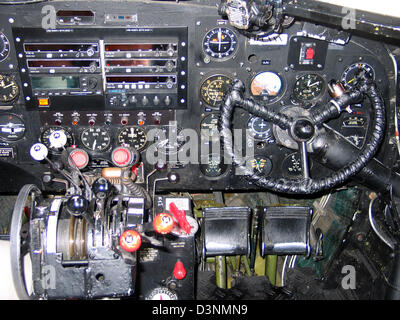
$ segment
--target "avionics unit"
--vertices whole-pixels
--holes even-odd
[[[99,28],[83,29],[79,28],[61,29],[13,28],[24,97],[28,110],[46,109],[55,110],[87,110],[182,109],[187,107],[187,52],[187,27],[165,27],[161,28]]]

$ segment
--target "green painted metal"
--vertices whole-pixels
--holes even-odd
[[[227,287],[227,278],[226,261],[226,257],[224,256],[217,256],[216,259],[216,284],[219,288],[226,289]]]
[[[277,255],[267,255],[266,258],[266,274],[269,279],[270,283],[275,286],[276,285],[276,281],[277,263]]]

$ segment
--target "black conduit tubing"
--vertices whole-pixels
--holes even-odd
[[[233,140],[231,131],[233,112],[235,107],[240,107],[258,116],[279,126],[283,129],[289,128],[293,120],[282,114],[268,109],[257,104],[252,100],[243,98],[244,90],[244,86],[242,81],[235,79],[230,90],[227,94],[221,107],[221,115],[219,124],[221,132],[222,143],[228,156],[232,158],[234,164],[241,170],[248,180],[260,187],[268,189],[276,192],[296,194],[311,194],[333,188],[344,182],[351,177],[359,172],[375,154],[384,136],[385,122],[385,114],[383,101],[379,95],[377,88],[373,80],[365,77],[360,82],[357,90],[350,93],[345,93],[342,97],[325,107],[321,113],[321,118],[314,114],[316,124],[320,124],[328,118],[336,116],[354,100],[366,95],[370,100],[374,111],[373,130],[366,142],[358,157],[345,167],[335,172],[328,177],[317,179],[288,179],[283,177],[277,178],[257,175],[243,164],[243,159],[239,159],[235,154],[233,150]],[[329,145],[327,143],[324,148],[329,149]]]

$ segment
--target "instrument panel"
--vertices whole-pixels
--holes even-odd
[[[171,170],[179,174],[179,182],[174,184],[160,183],[160,189],[189,190],[246,190],[257,187],[250,184],[224,158],[217,148],[219,109],[233,79],[240,78],[246,85],[246,96],[261,104],[277,110],[283,110],[289,106],[311,110],[331,100],[326,88],[332,79],[340,80],[346,89],[353,88],[356,72],[363,70],[376,79],[386,100],[390,99],[390,81],[387,75],[394,72],[391,59],[380,43],[353,36],[349,42],[343,45],[304,36],[305,23],[296,21],[280,34],[273,35],[261,41],[248,38],[220,17],[215,6],[195,6],[189,3],[160,3],[141,6],[140,2],[120,3],[118,10],[138,16],[136,23],[129,19],[110,19],[111,14],[118,17],[111,5],[94,1],[52,3],[56,10],[78,10],[82,6],[95,13],[96,19],[92,24],[59,25],[47,30],[40,25],[42,4],[20,6],[18,12],[2,10],[0,18],[0,161],[34,173],[40,181],[43,174],[51,169],[47,165],[35,163],[26,152],[33,143],[40,141],[49,147],[48,137],[55,130],[63,130],[68,138],[67,146],[76,146],[85,150],[90,156],[90,168],[108,167],[111,151],[117,146],[128,145],[140,152],[145,175],[153,171],[155,163],[149,160],[153,153],[167,161],[167,172],[158,171],[150,179],[162,178]],[[233,128],[242,130],[242,149],[251,148],[253,152],[244,157],[254,171],[264,175],[294,177],[302,176],[298,151],[279,145],[271,124],[244,111],[236,111]],[[327,124],[358,147],[362,147],[371,122],[369,101],[349,106],[348,111]],[[198,140],[198,150],[187,159],[187,142],[189,138]],[[312,174],[317,177],[328,170],[311,160]],[[56,162],[61,150],[50,149],[51,155]],[[187,128],[198,135],[194,138],[188,133]],[[45,185],[49,190],[60,185]],[[156,4],[159,13],[153,12]],[[5,179],[12,180],[3,173]]]

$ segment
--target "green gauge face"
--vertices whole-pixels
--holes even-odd
[[[81,136],[81,140],[84,147],[92,151],[96,151],[100,152],[106,150],[110,145],[111,139],[107,131],[107,130],[104,129],[100,127],[93,127],[86,129],[82,132]]]
[[[325,81],[320,75],[316,74],[308,74],[300,77],[296,82],[293,91],[293,96],[295,100],[301,103],[309,103],[315,101],[322,96],[325,88]]]

